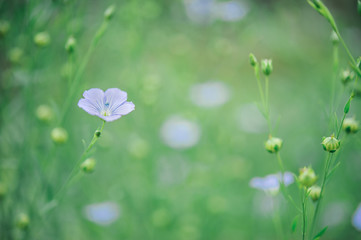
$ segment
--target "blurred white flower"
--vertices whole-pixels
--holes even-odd
[[[361,231],[361,204],[359,204],[352,218],[352,225],[359,231]]]
[[[225,83],[221,82],[213,81],[208,82],[196,84],[191,88],[190,93],[190,97],[193,103],[198,106],[207,108],[220,106],[224,104],[229,100],[230,96],[230,91],[228,87]]]
[[[88,220],[100,225],[109,225],[118,219],[120,215],[120,210],[119,205],[113,202],[103,202],[101,203],[92,204],[85,206],[84,211],[85,216]]]
[[[210,23],[214,20],[218,19],[224,21],[228,21],[232,22],[241,20],[248,12],[248,6],[244,3],[240,1],[234,1],[218,2],[214,0],[184,0],[184,2],[186,13],[190,20],[198,24],[206,24]]]
[[[214,5],[214,0],[184,0],[185,7],[186,13],[190,20],[194,22],[199,24],[203,24],[210,23],[212,20],[212,13]]]
[[[282,177],[282,173],[277,173],[275,174],[271,174],[264,177],[255,177],[251,179],[250,183],[249,183],[251,187],[257,189],[262,190],[268,193],[274,194],[278,193],[280,186],[280,182]],[[285,172],[283,176],[283,180],[286,187],[294,182],[294,178],[291,172]]]
[[[161,137],[165,144],[173,148],[178,149],[183,149],[191,147],[198,143],[201,135],[201,131],[199,126],[194,122],[188,120],[178,116],[171,116],[166,120],[161,128]]]
[[[222,2],[218,3],[215,7],[215,14],[220,20],[227,21],[238,21],[240,20],[246,15],[248,11],[248,7],[243,3],[236,1],[230,1],[226,2]]]
[[[262,115],[260,111],[256,105],[251,103],[244,104],[244,105],[236,111],[236,116],[239,128],[243,131],[245,132],[252,133],[262,133],[267,131],[267,125],[266,121]]]

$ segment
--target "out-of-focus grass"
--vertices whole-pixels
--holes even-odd
[[[54,149],[49,134],[56,121],[47,125],[36,120],[34,113],[39,104],[49,104],[59,113],[69,90],[64,70],[67,57],[64,47],[67,37],[72,34],[77,38],[76,61],[80,61],[103,17],[103,11],[111,2],[92,2],[80,1],[67,3],[34,1],[12,10],[2,9],[3,16],[11,22],[11,31],[1,42],[2,51],[1,128],[1,180],[9,184],[10,194],[5,203],[15,217],[16,213],[26,211],[31,215],[30,239],[113,239],[276,239],[271,212],[266,211],[269,200],[266,195],[250,188],[249,181],[253,176],[262,176],[279,171],[276,160],[262,148],[267,137],[266,132],[250,133],[239,128],[238,115],[241,106],[259,101],[258,91],[248,59],[249,52],[254,52],[258,58],[273,58],[274,70],[270,80],[270,92],[272,121],[277,124],[277,135],[284,139],[283,158],[287,169],[297,174],[300,167],[311,164],[318,173],[322,168],[324,153],[320,144],[322,136],[330,134],[328,115],[332,69],[332,46],[329,40],[330,29],[326,22],[304,2],[268,5],[248,3],[250,10],[244,19],[237,22],[216,21],[211,24],[199,25],[192,23],[185,15],[183,2],[143,1],[118,2],[117,10],[104,37],[91,58],[64,124],[69,133],[69,142]],[[62,184],[83,150],[82,139],[89,141],[100,120],[85,113],[76,104],[83,91],[95,87],[104,89],[116,87],[128,92],[128,99],[136,104],[136,111],[117,121],[107,124],[94,156],[97,160],[96,171],[73,184],[58,207],[48,213],[46,220],[42,221],[37,212],[48,200],[37,191],[41,181],[40,166],[46,165],[46,175],[55,190]],[[335,225],[331,225],[328,231],[330,239],[357,239],[357,232],[351,227],[351,215],[359,202],[360,134],[348,138],[341,156],[344,162],[328,187],[322,214],[329,219],[337,217],[331,214],[336,203],[342,208],[342,219]],[[176,150],[167,146],[160,136],[160,127],[173,114],[195,121],[200,126],[201,136],[198,144],[186,150]],[[215,79],[225,83],[231,90],[230,100],[222,106],[208,109],[193,105],[189,96],[192,85]],[[109,226],[98,226],[84,218],[83,207],[89,204],[114,200],[120,207],[120,218]],[[349,26],[340,13],[340,25],[355,54],[359,54],[360,24]],[[40,49],[33,45],[32,36],[37,32],[45,30],[50,33],[52,40],[48,47]],[[23,49],[24,57],[18,65],[8,63],[6,52],[15,47]],[[281,217],[286,229],[296,212],[282,202]],[[360,99],[354,99],[351,115],[359,116]],[[345,55],[341,50],[341,67],[347,67]],[[347,97],[346,93],[340,99],[339,114]],[[289,191],[296,193],[297,185],[293,184]],[[337,82],[338,90],[342,91],[341,83]],[[27,25],[29,17],[33,15],[31,23]]]

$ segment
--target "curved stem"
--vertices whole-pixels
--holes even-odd
[[[90,151],[93,147],[95,143],[96,143],[102,132],[105,124],[105,123],[104,119],[102,125],[99,130],[96,130],[91,141],[79,159],[75,164],[72,169],[69,175],[64,183],[59,189],[51,201],[44,207],[42,211],[43,213],[49,210],[57,205],[57,200],[61,198],[65,191],[72,182],[77,176],[80,172],[80,165],[82,162],[87,156]],[[51,206],[50,208],[47,206]]]

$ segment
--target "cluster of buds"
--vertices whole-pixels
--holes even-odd
[[[265,148],[268,152],[273,153],[277,153],[281,148],[283,144],[283,140],[282,139],[270,136],[269,135],[269,139],[265,142]]]
[[[339,149],[340,145],[340,141],[336,138],[335,138],[333,134],[329,137],[323,137],[322,145],[325,151],[332,153]]]

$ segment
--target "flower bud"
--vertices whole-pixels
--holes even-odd
[[[5,184],[1,182],[0,183],[0,200],[5,197],[6,193],[7,193],[7,188]]]
[[[272,72],[273,71],[272,60],[270,59],[263,59],[261,63],[262,73],[263,71],[264,75],[269,76]]]
[[[318,186],[313,186],[309,188],[309,195],[314,202],[318,200],[320,197],[321,192],[321,188]]]
[[[25,229],[29,226],[30,222],[30,220],[27,214],[23,213],[20,213],[18,217],[16,223],[17,227],[21,229]]]
[[[49,106],[45,105],[40,105],[36,110],[36,115],[39,120],[45,122],[49,122],[53,119],[54,115],[53,111]]]
[[[41,32],[37,33],[34,37],[34,42],[37,46],[42,47],[44,47],[50,44],[50,35],[46,32]]]
[[[10,23],[7,21],[4,20],[0,21],[0,37],[2,37],[6,35],[10,28]]]
[[[65,50],[70,54],[74,52],[76,45],[76,39],[74,37],[70,36],[67,41],[65,45]]]
[[[66,142],[68,138],[68,134],[66,130],[63,128],[57,127],[59,128],[54,128],[51,132],[51,137],[55,144],[56,143],[61,144]]]
[[[94,170],[96,164],[96,160],[93,158],[89,158],[85,160],[81,165],[82,166],[80,166],[84,173],[92,173]]]
[[[355,76],[354,72],[349,70],[344,70],[343,72],[342,70],[341,77],[341,82],[345,85],[350,82],[354,80]]]
[[[356,65],[361,71],[361,56],[359,56],[356,61]]]
[[[266,141],[265,146],[266,150],[271,153],[275,153],[279,151],[281,149],[283,142],[283,140],[279,138],[273,137],[270,136],[268,140]]]
[[[334,135],[329,136],[331,137],[324,137],[322,143],[321,143],[325,151],[327,151],[331,153],[335,152],[340,146],[340,141],[334,137]]]
[[[105,20],[109,20],[113,17],[115,9],[115,5],[112,5],[110,6],[105,10],[104,15]]]
[[[330,38],[332,42],[334,45],[338,45],[339,41],[338,35],[337,35],[335,31],[332,31],[331,36]]]
[[[257,60],[254,54],[250,53],[249,58],[249,59],[251,66],[254,66],[252,67],[256,66],[257,62]]]
[[[13,48],[9,51],[8,56],[9,59],[11,63],[16,64],[20,63],[21,60],[23,56],[23,50],[20,48],[17,47]]]
[[[342,127],[345,132],[349,134],[350,133],[356,133],[359,129],[359,125],[358,121],[355,120],[355,118],[348,118],[344,119]]]
[[[100,130],[96,130],[95,132],[95,136],[99,138],[101,135],[101,131]]]
[[[311,167],[305,167],[301,169],[300,168],[299,182],[301,185],[307,188],[311,187],[316,181],[317,179],[317,177],[314,171]]]

